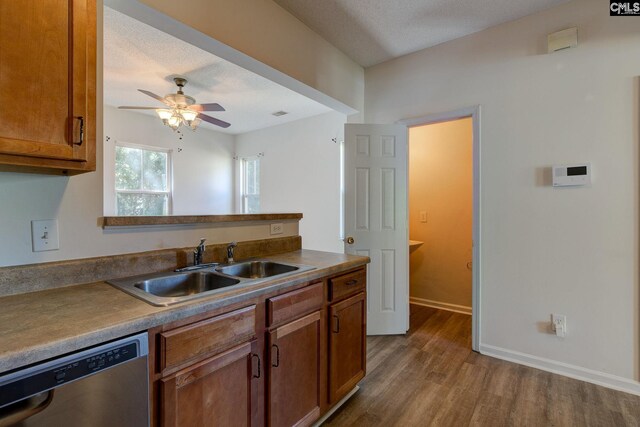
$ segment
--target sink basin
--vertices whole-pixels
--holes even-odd
[[[145,280],[134,284],[135,287],[145,292],[162,297],[178,297],[197,294],[238,284],[240,280],[223,276],[210,272],[190,272],[192,273],[173,274],[162,277],[157,277]]]
[[[214,271],[214,266],[219,264],[211,264],[188,268],[172,272],[154,273],[143,275],[111,280],[107,282],[113,286],[135,297],[155,306],[167,306],[191,300],[224,292],[231,289],[235,290],[252,286],[265,281],[274,276],[282,277],[314,269],[312,266],[287,264],[263,260],[255,260],[226,265],[219,265]]]
[[[231,276],[254,279],[270,277],[296,271],[301,267],[268,261],[249,261],[230,265],[217,267],[215,271]]]
[[[108,283],[123,291],[148,303],[158,306],[166,306],[217,293],[234,286],[242,287],[252,282],[240,278],[228,277],[215,272],[210,269],[201,271],[170,272],[160,273],[155,273],[107,281]]]

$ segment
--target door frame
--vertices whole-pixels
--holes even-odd
[[[472,118],[473,186],[472,209],[473,213],[472,226],[472,350],[478,352],[481,334],[481,260],[481,181],[480,177],[481,155],[480,116],[480,105],[473,106],[445,112],[432,114],[414,118],[400,120],[396,123],[405,125],[409,128],[451,121],[466,118]],[[407,183],[409,171],[407,167]],[[406,156],[410,155],[409,149]],[[407,205],[409,199],[407,196]]]

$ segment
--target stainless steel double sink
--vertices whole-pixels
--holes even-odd
[[[232,287],[236,288],[253,285],[263,281],[278,277],[286,276],[314,269],[315,267],[304,265],[284,263],[261,260],[253,260],[224,265],[210,264],[200,267],[191,267],[182,271],[156,273],[111,280],[106,282],[129,294],[157,306],[165,306],[178,303],[228,290]]]

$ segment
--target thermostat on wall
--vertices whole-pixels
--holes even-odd
[[[580,163],[582,164],[562,165],[556,165],[552,167],[553,181],[553,187],[572,186],[578,186],[589,185],[591,182],[591,163]]]

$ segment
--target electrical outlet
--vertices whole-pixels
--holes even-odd
[[[427,212],[425,211],[420,211],[419,214],[420,218],[420,222],[425,223],[427,222]]]
[[[47,251],[52,250],[59,250],[58,222],[55,218],[51,220],[38,220],[31,221],[32,243],[32,248],[33,252]]]
[[[556,314],[552,314],[552,327],[558,337],[564,338],[567,332],[567,323],[565,315]]]
[[[283,224],[281,223],[270,224],[270,233],[271,235],[282,234],[283,232]]]

